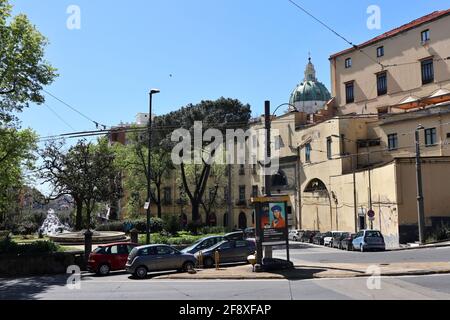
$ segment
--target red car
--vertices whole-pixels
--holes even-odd
[[[90,254],[87,267],[90,272],[94,272],[99,275],[104,276],[108,275],[110,271],[125,270],[125,266],[130,252],[139,245],[134,243],[126,243],[123,242],[119,243],[115,243],[104,245],[98,247]]]

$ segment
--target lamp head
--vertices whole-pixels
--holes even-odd
[[[150,94],[155,94],[160,93],[160,90],[158,89],[151,89],[150,92]]]

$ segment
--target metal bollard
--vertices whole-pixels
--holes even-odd
[[[219,251],[215,251],[215,260],[216,270],[219,270],[220,268],[220,255]]]

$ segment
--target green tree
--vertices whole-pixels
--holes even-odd
[[[147,200],[148,158],[148,134],[136,131],[127,134],[127,144],[124,146],[116,143],[116,148],[117,152],[120,156],[118,161],[119,165],[124,172],[125,185],[130,194],[128,205],[129,211],[134,215],[140,212]],[[164,179],[168,178],[173,167],[171,159],[170,151],[166,149],[160,144],[161,140],[157,135],[152,141],[152,152],[150,156],[150,170],[151,200],[157,207],[157,216],[162,219],[162,188]]]
[[[56,76],[56,69],[51,66],[44,58],[45,48],[48,43],[47,39],[42,35],[28,19],[26,15],[20,14],[11,18],[11,7],[7,0],[0,0],[0,124],[10,122],[15,118],[13,113],[22,111],[31,102],[40,104],[44,102],[44,97],[41,92],[44,86],[51,84]]]
[[[114,151],[110,148],[106,139],[100,139],[97,144],[88,143],[87,141],[81,140],[66,152],[62,150],[64,143],[59,143],[51,142],[40,152],[43,159],[43,164],[40,171],[40,177],[46,182],[51,183],[53,187],[52,198],[54,199],[67,194],[73,196],[76,206],[76,224],[75,229],[80,230],[83,226],[83,211],[86,215],[86,227],[91,228],[92,214],[97,204],[103,202],[109,202],[112,198],[117,199],[122,196],[122,192],[120,182],[120,173],[116,166]]]
[[[239,100],[222,98],[214,101],[203,101],[195,105],[191,104],[178,110],[161,117],[155,118],[155,127],[164,128],[182,128],[189,130],[193,138],[194,123],[198,121],[202,122],[202,126],[203,132],[211,128],[220,130],[225,137],[226,129],[239,128],[245,129],[251,116],[251,110],[249,105],[242,104]],[[189,168],[183,163],[179,166],[182,186],[191,204],[192,212],[192,220],[198,224],[200,217],[200,208],[204,203],[204,197],[212,170],[212,166],[205,161],[203,164],[198,164]],[[164,130],[157,130],[156,135],[166,135],[160,139],[162,144],[172,146],[171,137],[171,131],[168,135]],[[194,147],[194,140],[191,145]],[[207,143],[202,146],[205,147]]]
[[[10,215],[17,214],[19,210],[18,201],[18,195],[23,187],[24,179],[24,171],[28,169],[33,169],[34,163],[36,157],[34,153],[37,147],[37,135],[31,130],[19,130],[15,128],[4,128],[0,127],[0,223],[5,224]]]

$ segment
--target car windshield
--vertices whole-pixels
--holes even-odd
[[[381,238],[382,236],[380,232],[378,231],[367,231],[366,233],[366,237],[373,238]]]

